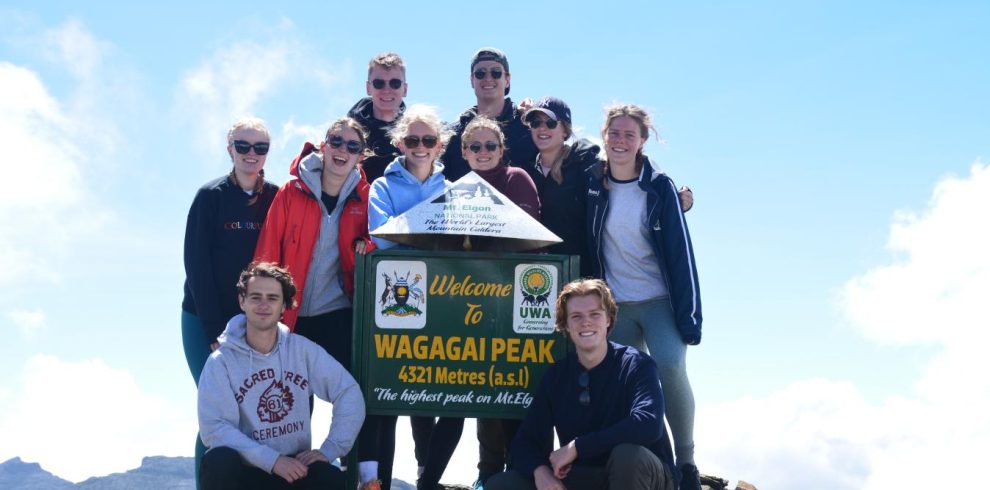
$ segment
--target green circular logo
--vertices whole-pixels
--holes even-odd
[[[535,267],[524,270],[520,279],[522,290],[527,294],[535,296],[542,295],[551,289],[552,283],[551,275],[543,268]]]

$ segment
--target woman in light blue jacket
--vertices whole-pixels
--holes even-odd
[[[373,182],[369,193],[368,228],[372,232],[392,218],[400,215],[423,201],[444,190],[446,183],[443,173],[444,165],[437,160],[450,136],[444,129],[439,116],[433,107],[418,104],[409,107],[395,124],[389,134],[402,154],[386,167],[384,175]],[[371,443],[376,448],[373,452],[360,448],[359,478],[362,488],[375,488],[374,482],[380,478],[382,490],[390,487],[392,463],[394,457],[396,416],[368,416],[359,441],[362,448]],[[434,469],[425,473],[427,479],[432,479],[429,474],[442,473],[460,436],[463,425],[463,418],[440,418],[435,427],[433,417],[411,417],[417,462],[421,469]],[[371,237],[379,249],[386,249],[402,245],[381,238]],[[372,454],[378,459],[370,460]]]
[[[409,107],[392,129],[390,135],[402,154],[387,166],[383,176],[373,181],[369,195],[369,230],[373,231],[393,217],[400,215],[421,202],[444,189],[443,164],[437,160],[450,135],[444,132],[439,116],[432,107],[419,104]],[[379,238],[372,239],[380,249],[395,247],[396,243]]]

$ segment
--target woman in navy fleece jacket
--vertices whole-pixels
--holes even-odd
[[[687,373],[686,358],[688,345],[699,345],[702,333],[702,306],[696,264],[690,235],[672,178],[655,168],[642,149],[653,127],[648,113],[637,105],[622,104],[608,107],[602,133],[607,160],[604,174],[589,178],[587,196],[588,242],[592,273],[608,283],[620,307],[611,339],[647,352],[656,363],[666,399],[665,412],[673,440],[678,471],[685,476],[680,490],[701,490],[699,475],[694,459],[694,425],[695,403]]]

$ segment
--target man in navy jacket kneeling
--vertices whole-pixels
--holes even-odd
[[[611,292],[602,280],[583,279],[567,284],[560,293],[556,305],[556,327],[574,343],[575,351],[550,368],[544,376],[537,394],[511,447],[512,467],[509,471],[493,476],[485,486],[486,490],[535,489],[541,490],[586,489],[673,490],[677,488],[678,475],[674,469],[672,448],[664,423],[663,398],[655,364],[651,358],[631,347],[610,342],[606,339],[616,317],[616,305]],[[554,429],[563,446],[555,450],[546,443]]]

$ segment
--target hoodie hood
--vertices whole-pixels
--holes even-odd
[[[297,171],[300,179],[312,195],[318,199],[322,192],[322,184],[321,180],[324,166],[323,158],[323,154],[318,152],[313,152],[304,157],[300,163]],[[356,187],[361,178],[361,172],[356,165],[350,173],[344,182],[340,190],[341,203]]]
[[[242,313],[235,316],[229,320],[223,333],[218,337],[218,341],[221,347],[227,347],[246,354],[257,354],[263,356],[270,355],[276,353],[284,343],[290,332],[289,327],[281,323],[278,324],[278,334],[275,347],[270,353],[266,354],[260,353],[253,349],[246,341],[246,315]]]

